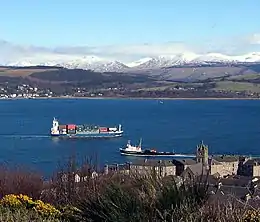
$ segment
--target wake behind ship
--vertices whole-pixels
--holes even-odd
[[[70,124],[64,125],[60,125],[57,119],[55,117],[53,120],[51,131],[51,136],[60,137],[81,138],[106,138],[121,137],[123,134],[122,125],[121,127],[120,123],[118,127],[102,127],[95,125],[85,125],[87,124],[82,125]]]

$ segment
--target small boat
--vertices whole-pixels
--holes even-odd
[[[142,156],[146,157],[153,156],[160,156],[169,157],[173,156],[184,157],[194,157],[194,155],[177,154],[173,151],[174,152],[157,152],[157,151],[153,149],[149,150],[142,150],[141,143],[142,143],[142,139],[140,139],[140,142],[138,146],[135,146],[131,145],[130,140],[128,140],[128,143],[127,143],[125,148],[119,148],[121,155]]]

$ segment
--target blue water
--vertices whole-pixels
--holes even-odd
[[[98,164],[132,161],[134,157],[125,157],[120,155],[118,149],[126,144],[128,139],[137,144],[141,136],[143,140],[143,147],[152,148],[162,151],[175,151],[179,153],[193,153],[201,139],[208,145],[210,153],[242,154],[260,155],[260,101],[254,100],[167,100],[162,104],[155,100],[120,100],[54,99],[48,100],[0,100],[0,135],[1,147],[0,162],[25,165],[41,171],[47,175],[54,171],[67,160],[69,156],[76,154],[79,160],[89,156],[98,160]],[[63,123],[87,123],[113,126],[121,123],[125,132],[124,137],[120,138],[97,140],[56,140],[48,136],[54,115]]]

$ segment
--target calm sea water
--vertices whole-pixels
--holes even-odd
[[[125,157],[121,156],[118,149],[126,144],[128,139],[137,144],[141,136],[143,140],[143,147],[152,148],[162,151],[170,151],[174,150],[179,153],[193,153],[201,139],[209,146],[209,153],[243,154],[260,155],[260,101],[254,100],[166,100],[162,104],[155,100],[125,100],[49,99],[42,100],[0,100],[0,136],[1,148],[0,161],[15,164],[22,164],[41,171],[47,176],[68,159],[68,157],[74,154],[80,159],[89,156],[97,158],[100,165],[110,163],[132,161],[133,157]],[[87,123],[113,126],[121,123],[125,131],[124,137],[106,140],[56,140],[48,136],[54,115],[63,123]]]

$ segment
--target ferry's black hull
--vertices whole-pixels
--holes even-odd
[[[153,152],[149,150],[145,150],[140,152],[126,151],[124,149],[120,149],[121,156],[122,155],[132,156],[143,157],[161,157],[191,157],[191,158],[195,157],[195,155],[183,154],[179,154],[172,152]]]
[[[126,151],[122,149],[120,149],[120,153],[123,155],[139,156],[176,156],[176,154],[172,152],[154,152],[147,150],[139,152],[136,152]]]

